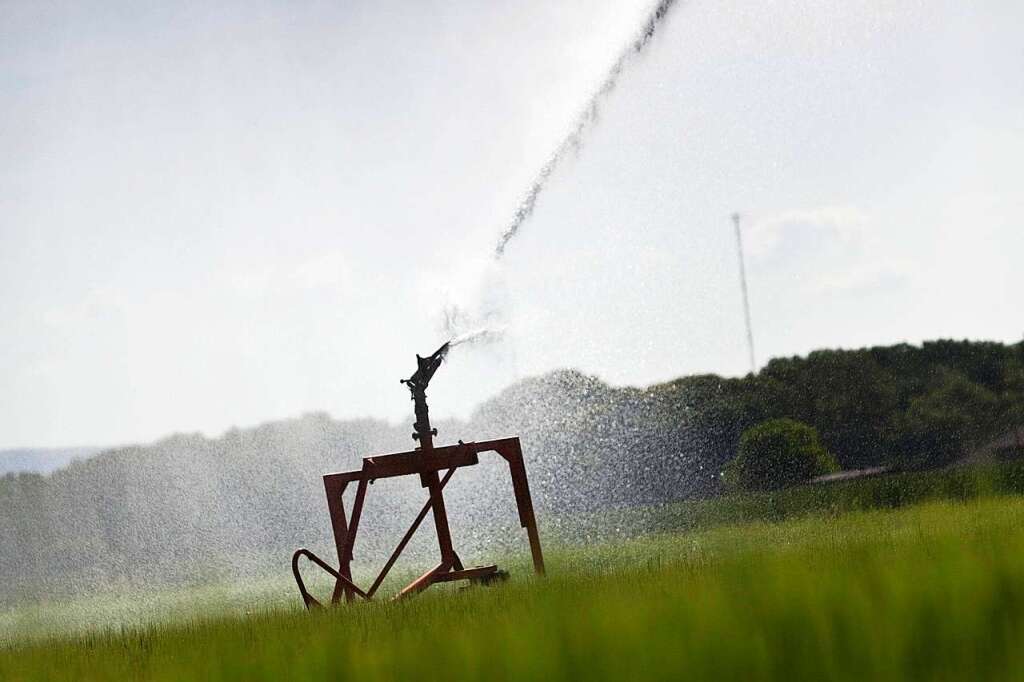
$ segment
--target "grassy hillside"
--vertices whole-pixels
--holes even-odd
[[[200,610],[187,622],[38,643],[21,643],[0,651],[0,679],[248,679],[430,679],[451,675],[474,679],[1020,679],[1024,655],[1024,499],[1009,496],[965,503],[940,502],[900,509],[722,527],[694,533],[664,534],[552,553],[550,578],[538,581],[523,578],[499,587],[443,594],[440,590],[403,603],[375,603],[312,614],[291,610],[210,619]]]

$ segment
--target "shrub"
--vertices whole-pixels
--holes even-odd
[[[759,424],[743,432],[736,457],[726,468],[724,475],[726,486],[736,490],[773,490],[806,481],[816,476],[836,471],[838,467],[835,460],[821,445],[817,431],[809,425],[790,419],[773,419]]]

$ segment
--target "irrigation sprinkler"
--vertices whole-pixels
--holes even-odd
[[[361,469],[324,475],[323,480],[339,565],[337,569],[307,549],[298,549],[292,556],[292,571],[305,606],[309,610],[323,605],[308,592],[299,569],[299,559],[305,557],[336,579],[330,603],[373,598],[391,569],[427,515],[432,511],[440,553],[440,562],[394,595],[397,600],[418,593],[436,583],[466,580],[479,584],[489,584],[508,576],[495,565],[465,567],[453,545],[443,493],[444,488],[458,469],[478,464],[478,454],[494,451],[508,463],[520,525],[526,529],[536,575],[544,575],[545,567],[519,437],[467,443],[460,440],[456,445],[435,447],[432,442],[438,431],[430,425],[426,394],[429,383],[453,343],[449,341],[428,357],[417,356],[417,370],[410,378],[401,381],[410,389],[416,419],[412,437],[420,443],[416,450],[363,458]],[[364,590],[353,582],[351,567],[354,546],[368,486],[376,480],[418,474],[422,487],[428,490],[427,500],[369,588]],[[351,515],[346,515],[343,497],[348,485],[356,483]]]

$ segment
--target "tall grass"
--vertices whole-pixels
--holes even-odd
[[[546,580],[519,579],[498,587],[434,591],[404,602],[363,604],[311,614],[295,611],[272,611],[189,622],[12,645],[0,651],[0,679],[162,680],[403,679],[701,679],[788,680],[1023,679],[1024,655],[1024,499],[1008,497],[958,503],[938,502],[905,508],[719,527],[690,533],[667,533],[554,553],[549,559],[551,574]]]

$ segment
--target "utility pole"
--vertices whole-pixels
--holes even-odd
[[[732,213],[732,220],[734,225],[737,243],[740,278],[744,313],[751,370],[751,373],[756,373],[757,369],[754,346],[745,269],[744,255],[740,222],[741,217],[739,213]]]

